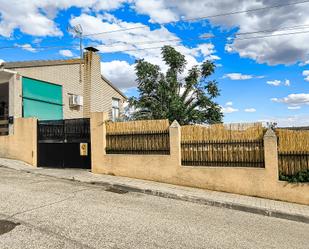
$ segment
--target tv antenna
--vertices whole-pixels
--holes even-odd
[[[82,69],[83,51],[83,30],[82,25],[78,24],[74,26],[69,26],[67,29],[69,33],[73,35],[73,37],[78,37],[80,41],[80,73],[80,82],[82,85]]]

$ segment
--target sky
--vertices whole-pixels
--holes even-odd
[[[65,59],[79,57],[79,39],[68,31],[68,27],[79,25],[83,28],[84,46],[94,46],[100,50],[102,74],[111,81],[129,97],[137,95],[134,67],[135,60],[143,58],[154,64],[159,65],[163,72],[167,66],[162,62],[160,47],[170,45],[187,57],[187,70],[206,60],[212,60],[216,65],[216,73],[210,78],[218,81],[221,94],[216,100],[222,107],[225,122],[238,122],[269,121],[276,122],[281,126],[309,126],[309,1],[299,0],[218,0],[214,1],[206,0],[9,0],[0,0],[0,61],[12,61]]]

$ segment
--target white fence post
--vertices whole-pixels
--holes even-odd
[[[278,150],[277,137],[275,133],[272,129],[268,129],[264,136],[264,147],[265,167],[266,169],[269,173],[271,177],[272,178],[277,181],[279,179],[278,168]]]
[[[175,164],[176,162],[179,167],[181,164],[181,127],[177,121],[175,120],[171,125],[169,128],[170,140],[170,157],[171,155],[173,162],[175,159]]]

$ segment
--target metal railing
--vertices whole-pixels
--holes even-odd
[[[38,121],[38,138],[39,142],[51,143],[56,142],[61,142],[59,143],[68,142],[90,142],[90,119],[74,119],[60,120],[42,121]]]
[[[303,171],[309,170],[309,152],[302,152],[293,151],[289,152],[279,152],[278,154],[279,170],[279,174],[285,175],[287,176],[291,176]]]
[[[261,168],[265,167],[264,160],[264,145],[263,140],[234,140],[230,141],[190,141],[182,142],[181,145],[182,165],[187,166],[198,166],[221,167],[256,167]]]

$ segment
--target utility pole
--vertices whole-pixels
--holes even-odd
[[[82,69],[83,51],[83,29],[81,25],[79,24],[72,27],[68,27],[68,32],[72,33],[73,35],[78,37],[80,41],[80,60],[79,77],[80,85],[82,85]]]

